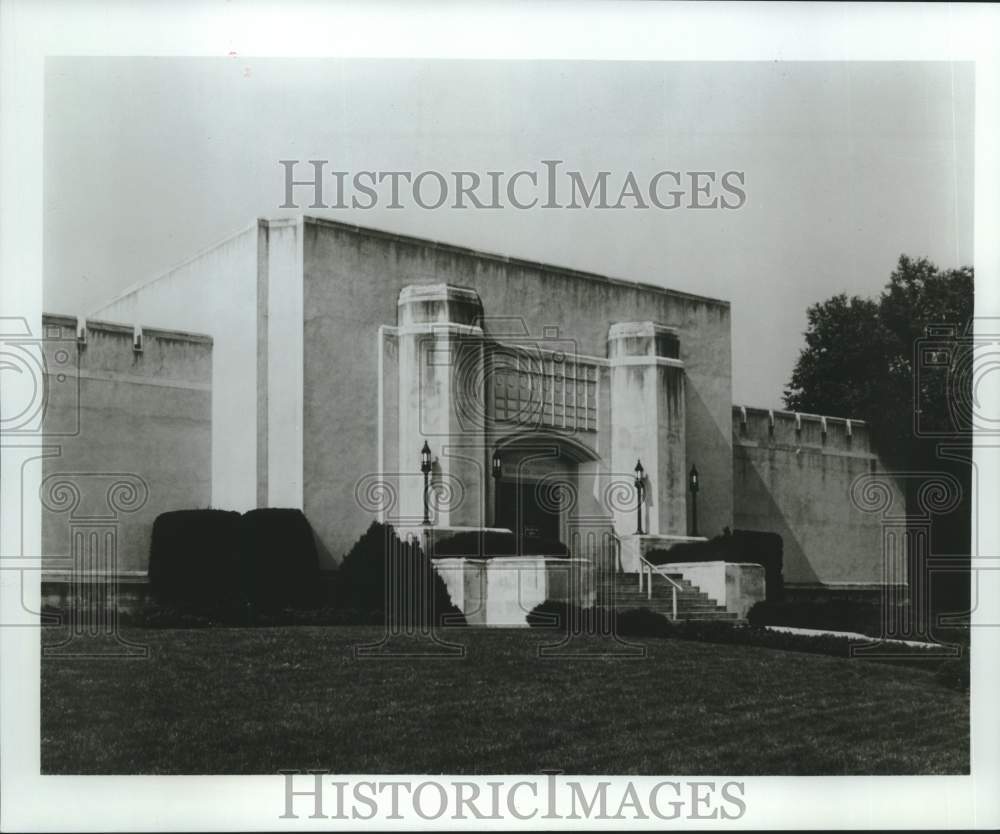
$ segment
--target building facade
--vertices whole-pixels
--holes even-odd
[[[777,532],[784,538],[788,584],[876,586],[885,580],[881,521],[857,506],[851,488],[858,478],[881,469],[861,422],[733,407],[730,308],[724,301],[310,217],[295,220],[262,220],[155,280],[133,287],[95,312],[94,318],[137,326],[205,334],[211,338],[210,430],[209,450],[157,446],[152,456],[136,454],[139,473],[165,453],[189,458],[197,484],[210,483],[210,505],[239,511],[259,506],[301,507],[315,530],[324,566],[333,568],[374,519],[403,528],[437,527],[502,528],[567,543],[573,555],[596,561],[618,555],[627,571],[651,544],[742,527]],[[165,492],[157,511],[204,505],[204,494],[193,489],[189,500]],[[697,531],[689,475],[693,465],[698,472]],[[420,459],[426,445],[432,459],[426,482]],[[636,466],[641,462],[641,489],[636,488]]]

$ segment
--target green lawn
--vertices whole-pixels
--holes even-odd
[[[274,773],[281,769],[319,769],[343,773],[535,773],[550,768],[578,774],[892,774],[968,772],[968,697],[939,685],[923,670],[774,650],[674,640],[648,640],[645,659],[558,659],[538,657],[537,646],[554,638],[548,632],[462,629],[449,633],[466,647],[465,658],[355,660],[353,646],[379,638],[379,629],[364,627],[290,627],[248,629],[128,630],[128,638],[151,646],[149,660],[43,659],[41,696],[43,773]],[[46,643],[59,637],[55,629],[44,629]]]

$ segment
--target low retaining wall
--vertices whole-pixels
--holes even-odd
[[[629,534],[620,537],[620,563],[617,567],[619,571],[638,574],[640,569],[640,558],[654,550],[667,550],[678,543],[687,542],[707,541],[706,537],[696,536],[664,535],[656,534]]]
[[[751,607],[757,602],[765,600],[765,569],[760,564],[717,561],[713,562],[670,563],[660,566],[670,571],[678,573],[729,611],[737,614],[741,619],[745,619]]]
[[[458,556],[434,558],[432,564],[445,583],[453,604],[461,610],[470,626],[505,627],[528,627],[527,614],[545,600],[563,601],[582,606],[594,604],[594,592],[591,576],[592,565],[588,560],[551,556],[506,556],[487,558]]]

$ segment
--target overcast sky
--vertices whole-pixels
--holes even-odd
[[[134,282],[154,276],[262,216],[284,216],[282,159],[328,159],[333,170],[539,171],[542,159],[560,159],[589,178],[606,169],[617,182],[630,170],[647,179],[659,170],[745,172],[747,201],[741,210],[424,210],[417,207],[312,211],[336,219],[722,298],[732,302],[734,401],[776,408],[802,343],[806,306],[838,292],[877,295],[901,253],[927,256],[945,268],[973,263],[973,70],[971,64],[514,62],[259,59],[235,58],[61,58],[48,61],[45,109],[45,309],[52,312],[85,313]]]

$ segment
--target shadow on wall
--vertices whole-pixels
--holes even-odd
[[[731,406],[727,406],[723,419],[729,421],[721,429],[699,393],[688,380],[686,384],[685,407],[685,471],[679,475],[686,495],[687,516],[684,533],[692,530],[692,503],[687,480],[692,464],[696,465],[699,473],[698,512],[698,535],[712,537],[721,533],[725,527],[733,527],[735,503],[733,471],[733,452],[731,422]]]
[[[768,485],[761,477],[753,462],[746,457],[745,450],[738,446],[734,450],[733,464],[734,474],[734,527],[742,529],[776,533],[783,539],[783,572],[785,581],[795,584],[817,583],[821,581],[808,559],[801,542],[774,498]],[[750,500],[754,503],[752,511],[740,511],[741,504]],[[735,497],[742,493],[745,497],[741,502]],[[767,525],[762,525],[760,518],[767,518]]]

